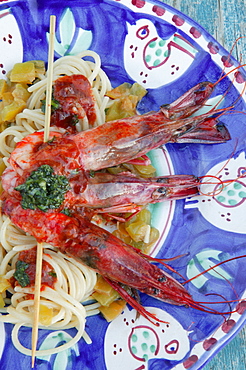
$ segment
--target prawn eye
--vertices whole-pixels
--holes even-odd
[[[149,36],[150,31],[149,30],[148,25],[144,25],[146,26],[143,26],[137,30],[136,35],[136,36],[142,40]]]
[[[179,348],[179,342],[176,340],[172,340],[172,341],[165,345],[165,351],[169,354],[176,354]]]

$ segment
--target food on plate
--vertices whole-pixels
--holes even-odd
[[[194,301],[182,285],[151,262],[157,260],[145,254],[158,237],[158,232],[151,226],[150,215],[145,208],[148,204],[166,200],[183,198],[197,194],[200,180],[193,175],[178,175],[155,177],[154,169],[146,155],[148,151],[168,142],[193,142],[212,143],[228,141],[230,137],[228,130],[212,115],[222,110],[214,110],[195,117],[189,117],[204,105],[216,85],[209,82],[200,83],[171,104],[161,107],[160,111],[143,115],[136,114],[136,104],[146,92],[141,87],[125,85],[112,90],[108,77],[101,69],[99,56],[93,52],[84,52],[79,55],[60,58],[54,64],[54,88],[50,135],[49,142],[43,143],[44,109],[46,77],[41,74],[38,81],[33,80],[33,70],[28,63],[24,66],[25,83],[35,82],[28,89],[27,108],[16,115],[15,119],[0,135],[0,144],[3,163],[6,167],[2,175],[2,206],[1,229],[2,259],[0,273],[3,283],[7,280],[12,286],[3,285],[2,296],[9,305],[7,309],[8,314],[1,317],[1,321],[14,323],[13,340],[16,347],[25,354],[30,354],[30,350],[23,348],[18,339],[18,331],[23,324],[32,326],[33,288],[28,271],[33,269],[36,242],[44,242],[44,259],[41,295],[41,325],[54,329],[75,327],[79,330],[70,343],[40,354],[55,353],[72,345],[83,335],[86,317],[101,311],[109,321],[122,311],[124,305],[122,298],[150,321],[159,321],[136,301],[132,292],[136,289],[172,304],[189,306],[209,312],[216,312]],[[89,300],[98,293],[97,272],[113,289],[116,300],[111,301],[111,292],[107,298],[105,308]],[[118,226],[113,235],[94,223],[97,214],[117,220]],[[20,78],[22,68],[18,65],[10,75],[14,81]],[[95,62],[84,60],[85,56],[93,57]],[[7,289],[12,294],[11,301],[6,296]]]

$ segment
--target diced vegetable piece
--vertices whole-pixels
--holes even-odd
[[[14,98],[11,92],[7,91],[8,92],[4,92],[2,95],[2,101],[4,106],[6,106],[10,104],[14,101]]]
[[[96,290],[95,291],[92,295],[92,297],[98,301],[101,305],[106,306],[110,305],[112,302],[118,298],[119,298],[119,294],[104,280],[102,276],[99,276],[96,284],[94,288]]]
[[[41,303],[40,306],[39,317],[39,321],[42,325],[47,326],[51,325],[53,316],[53,308],[50,308],[45,305]]]
[[[154,227],[151,227],[149,241],[150,245],[151,244],[155,243],[159,238],[160,235],[159,230]]]
[[[108,92],[107,93],[106,95],[112,99],[118,99],[122,97],[130,94],[130,90],[132,86],[130,83],[126,83],[126,82],[120,85]]]
[[[5,303],[3,298],[1,294],[0,295],[0,308],[4,308],[5,307]]]
[[[7,290],[7,289],[11,287],[11,285],[9,281],[10,280],[8,280],[1,275],[0,276],[0,293],[2,293]]]
[[[128,117],[132,116],[136,114],[136,107],[138,103],[147,92],[142,86],[136,83],[132,85],[128,83],[123,83],[114,89],[108,92],[106,95],[115,101],[112,104],[106,111],[106,121],[111,121]]]
[[[111,294],[111,293],[113,289],[110,284],[107,283],[104,278],[103,278],[100,274],[97,279],[97,282],[95,286],[94,285],[94,290],[98,292],[99,293],[103,293],[108,295]]]
[[[142,209],[136,216],[136,220],[141,221],[149,225],[151,224],[151,212],[147,209]]]
[[[115,100],[113,104],[107,109],[106,114],[106,121],[113,121],[119,119],[130,117],[136,114],[136,106],[138,101],[137,97],[131,96],[127,97]]]
[[[128,233],[133,240],[137,242],[146,240],[145,239],[146,233],[149,232],[149,225],[148,225],[141,221],[138,221],[131,223],[126,229]]]
[[[15,116],[19,113],[25,108],[26,108],[26,102],[21,99],[16,99],[10,104],[5,106],[2,111],[1,114],[1,119],[4,121],[10,121],[14,120]]]
[[[35,76],[38,77],[38,75],[42,74],[43,75],[44,75],[46,71],[45,66],[45,62],[42,60],[33,60],[30,62],[33,62],[35,67]]]
[[[6,81],[4,79],[0,79],[0,99],[2,99],[3,92],[4,94],[7,90],[7,86],[8,88]]]
[[[114,290],[112,288],[112,292],[108,295],[103,293],[94,292],[92,295],[92,297],[96,300],[103,306],[108,306],[114,301],[118,298],[119,298],[119,294]]]
[[[144,96],[146,95],[147,91],[146,89],[139,84],[138,83],[134,83],[132,86],[131,84],[126,82],[120,85],[108,92],[107,93],[106,95],[112,99],[118,99],[125,96],[129,95],[133,95],[138,97],[138,101]]]
[[[33,62],[27,61],[29,62],[20,63],[16,63],[10,73],[10,80],[11,82],[28,83],[32,83],[35,79],[35,66],[34,62]]]
[[[107,168],[107,171],[111,174],[116,175],[122,172],[124,172],[124,169],[120,166],[117,166],[113,167]]]
[[[126,305],[126,303],[124,300],[120,299],[111,303],[108,307],[104,306],[99,307],[100,312],[102,313],[105,319],[109,322],[110,322],[120,315]]]
[[[131,245],[133,244],[131,244],[133,240],[131,238],[127,232],[127,236],[126,234],[121,231],[123,230],[118,231],[120,230],[115,230],[111,233],[115,236],[120,239],[127,244]]]
[[[144,87],[137,83],[134,83],[131,88],[130,90],[130,94],[133,95],[137,96],[139,100],[139,101],[147,94],[147,90]]]
[[[150,177],[154,175],[156,171],[156,169],[151,164],[149,165],[136,165],[134,164],[135,169],[140,173],[142,177]]]
[[[25,84],[23,84],[17,83],[12,93],[13,97],[16,99],[21,99],[26,102],[28,99],[30,95],[30,94],[27,90],[28,86]]]

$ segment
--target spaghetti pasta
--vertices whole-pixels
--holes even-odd
[[[84,330],[86,317],[99,313],[98,307],[99,303],[90,302],[84,305],[89,299],[97,278],[96,272],[82,265],[72,258],[64,255],[48,244],[44,244],[44,254],[43,258],[52,268],[57,278],[54,287],[46,286],[40,293],[40,302],[50,313],[49,322],[40,319],[39,328],[48,328],[52,330],[63,330],[76,327],[77,333],[73,339],[57,348],[53,348],[36,352],[37,356],[51,355],[73,346],[83,336],[88,343],[90,339]],[[95,102],[96,120],[95,125],[99,125],[105,122],[105,109],[109,100],[105,95],[107,91],[111,89],[110,81],[101,68],[100,58],[95,52],[87,51],[75,56],[65,56],[54,62],[53,82],[61,75],[84,74],[91,84]],[[37,130],[44,130],[44,114],[41,109],[41,102],[45,97],[46,82],[47,76],[40,76],[40,80],[28,88],[31,95],[23,112],[17,114],[15,122],[0,133],[0,153],[6,166],[8,165],[8,159],[17,142],[21,140],[27,135]],[[7,298],[6,291],[1,293],[5,301],[9,306],[0,310],[6,314],[0,316],[0,321],[14,324],[12,335],[13,344],[22,353],[31,356],[31,350],[23,346],[19,340],[19,332],[22,326],[32,326],[33,320],[33,299],[34,287],[30,286],[22,287],[18,285],[8,287],[7,291],[11,294],[11,299]],[[0,216],[0,276],[8,281],[13,278],[16,262],[20,253],[31,249],[37,245],[36,240],[13,225],[5,215]],[[86,117],[76,125],[78,131],[90,128]]]

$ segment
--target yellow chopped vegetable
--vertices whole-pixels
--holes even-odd
[[[21,99],[26,102],[30,96],[30,94],[27,90],[28,86],[25,84],[23,84],[17,83],[12,93],[12,95],[14,98],[15,99]]]
[[[97,282],[95,286],[94,285],[94,289],[96,292],[105,294],[110,295],[113,289],[110,284],[107,283],[101,275],[99,275],[97,279]]]
[[[157,239],[158,241],[160,235],[159,230],[154,227],[151,227],[149,241],[150,244],[152,244],[156,242],[157,242]]]
[[[39,321],[41,325],[47,326],[51,325],[53,316],[53,309],[52,307],[50,308],[45,305],[41,303],[40,306],[39,317]]]
[[[117,226],[117,230],[113,231],[113,235],[114,235],[126,243],[136,248],[141,249],[142,252],[147,254],[154,243],[158,240],[159,236],[159,230],[151,226],[151,212],[147,209],[143,208],[138,214],[131,217],[129,221],[123,222],[118,222]],[[129,213],[126,217],[131,215]]]
[[[119,298],[119,294],[114,290],[112,290],[111,294],[108,295],[103,293],[94,292],[92,295],[92,297],[96,300],[103,306],[108,306],[114,301],[118,298]]]
[[[32,83],[35,79],[36,76],[35,71],[35,66],[34,62],[33,62],[27,61],[29,62],[20,63],[16,63],[10,73],[10,77],[9,77],[11,82],[28,83],[28,84]]]
[[[26,103],[31,94],[28,91],[28,84],[32,83],[35,79],[40,77],[45,74],[45,63],[40,60],[28,61],[30,62],[19,63],[15,64],[12,70],[8,75],[10,81],[6,82],[4,79],[0,79],[0,132],[4,130],[9,122],[13,122],[17,114],[21,112],[26,107]]]
[[[34,61],[30,61],[34,63],[35,71],[35,77],[38,77],[40,75],[44,75],[46,71],[45,66],[45,62],[41,60],[32,60]]]
[[[136,221],[141,221],[149,225],[151,224],[151,212],[147,209],[142,209],[136,216]]]
[[[112,99],[118,99],[122,97],[130,95],[136,96],[140,99],[147,94],[147,90],[139,84],[138,83],[134,83],[132,86],[131,84],[126,82],[124,83],[120,85],[108,92],[107,91],[107,96],[111,98]]]
[[[5,303],[3,298],[1,294],[0,295],[0,308],[4,308],[5,307]]]
[[[149,165],[134,165],[136,164],[133,165],[139,174],[143,177],[150,177],[154,176],[154,175],[156,171],[156,169],[151,164]]]
[[[126,230],[131,238],[135,241],[137,242],[144,241],[145,239],[146,233],[150,233],[150,225],[148,225],[141,221],[137,221],[132,223],[127,227],[126,226]]]
[[[0,99],[2,99],[3,93],[6,92],[8,87],[6,81],[4,79],[0,79]]]
[[[14,99],[14,98],[11,92],[10,91],[6,91],[8,92],[4,92],[2,95],[2,98],[3,106],[6,106],[12,103]]]
[[[0,293],[2,293],[6,291],[7,289],[11,287],[11,285],[9,281],[10,280],[7,280],[4,276],[0,275]]]
[[[107,96],[114,100],[111,105],[106,111],[106,121],[111,121],[132,116],[136,114],[136,108],[138,103],[147,92],[142,86],[136,83],[132,85],[128,83],[123,83],[114,89],[108,92]]]
[[[18,113],[22,112],[23,109],[26,108],[26,103],[24,100],[20,99],[15,99],[13,102],[3,108],[1,112],[1,116],[0,123],[2,118],[2,121],[12,121]]]
[[[126,306],[126,302],[124,300],[120,299],[119,299],[110,304],[109,306],[103,306],[99,307],[100,312],[102,313],[105,319],[109,322],[110,322],[116,318],[118,316],[119,316],[125,307]]]
[[[98,279],[99,279],[99,284],[94,287],[95,291],[92,295],[93,298],[98,301],[101,305],[105,306],[109,306],[112,302],[118,298],[119,298],[119,294],[100,276]],[[97,290],[98,288],[98,292]]]

